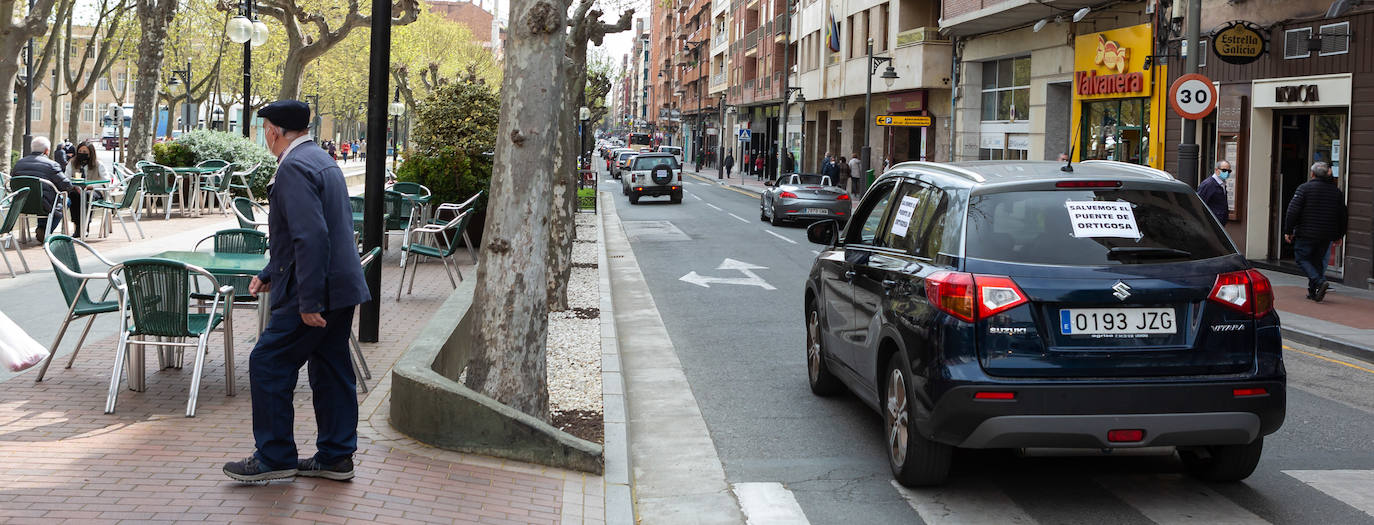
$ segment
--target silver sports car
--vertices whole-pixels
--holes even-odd
[[[785,221],[800,219],[835,219],[841,223],[846,222],[851,212],[851,200],[845,189],[834,185],[828,177],[815,174],[785,174],[777,182],[762,193],[760,205],[761,209],[760,219],[770,221],[773,225],[778,225]]]

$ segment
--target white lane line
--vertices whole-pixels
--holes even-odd
[[[1133,476],[1104,476],[1093,479],[1100,485],[1156,523],[1162,525],[1206,523],[1213,524],[1265,524],[1269,523],[1226,497],[1212,490],[1202,483],[1182,475],[1137,475]]]
[[[1344,503],[1360,510],[1374,517],[1374,470],[1284,470],[1282,472],[1299,480]]]
[[[935,489],[909,489],[894,481],[890,482],[927,525],[1004,524],[1033,524],[1037,522],[998,488],[986,482],[959,483]]]
[[[767,233],[777,238],[792,244],[798,244],[797,242],[785,237],[770,230],[762,230]]]
[[[728,213],[728,214],[736,219],[742,221],[740,222],[750,223],[750,221],[744,218],[739,216],[732,213]]]
[[[719,211],[723,211],[723,209],[713,204],[709,203],[704,203],[709,207],[710,207]]]
[[[691,193],[687,194],[694,199],[697,200],[702,200],[702,199],[694,194],[689,194]]]
[[[773,482],[734,483],[732,487],[737,496],[747,520],[747,525],[809,525],[809,521],[804,514],[792,492],[779,483]]]

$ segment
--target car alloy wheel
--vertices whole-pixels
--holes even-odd
[[[838,378],[829,371],[825,361],[821,324],[821,320],[818,307],[813,303],[808,306],[807,317],[807,362],[809,385],[814,395],[825,397],[832,395],[841,391],[841,384]]]
[[[908,400],[905,377],[900,369],[894,367],[891,371],[887,386],[885,409],[888,431],[889,454],[894,465],[899,468],[903,467],[907,454],[909,425],[907,404]]]

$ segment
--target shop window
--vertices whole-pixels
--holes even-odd
[[[1296,59],[1309,57],[1311,53],[1308,49],[1308,42],[1311,36],[1312,32],[1311,28],[1302,28],[1298,29],[1286,30],[1284,34],[1284,59]]]
[[[981,121],[1012,121],[1028,119],[1029,113],[1029,92],[1031,61],[1029,56],[983,62],[983,72],[981,106]]]
[[[1321,50],[1318,56],[1326,56],[1344,54],[1349,53],[1349,41],[1350,37],[1349,22],[1342,22],[1340,23],[1324,25],[1320,26],[1318,32],[1321,37]]]

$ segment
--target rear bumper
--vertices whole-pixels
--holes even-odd
[[[960,386],[947,391],[936,404],[923,430],[934,440],[966,448],[1011,448],[1034,447],[1071,448],[1126,448],[1156,446],[1187,446],[1243,444],[1276,431],[1285,419],[1286,393],[1283,379],[1255,381],[1105,385],[1017,385],[997,384]],[[1110,442],[1107,436],[1110,430],[1143,430],[1143,439],[1130,442]],[[1015,392],[1015,400],[992,400],[974,399],[975,392]],[[1265,395],[1235,397],[1234,389],[1264,388]]]
[[[629,193],[634,194],[651,196],[680,195],[682,191],[682,186],[678,185],[672,185],[668,186],[632,186]]]
[[[841,207],[832,202],[782,201],[775,204],[778,216],[789,219],[836,219],[842,221],[849,219],[850,206],[847,202]]]

